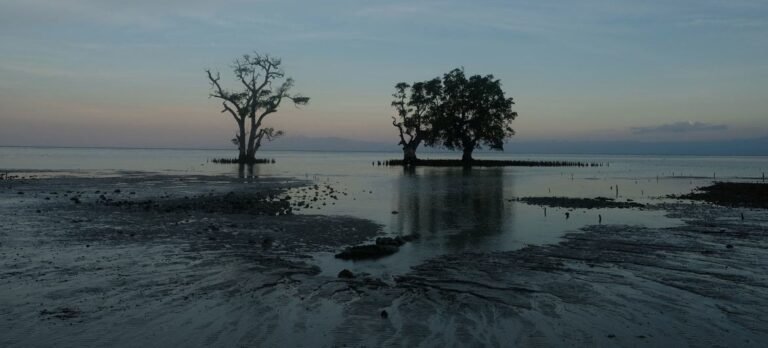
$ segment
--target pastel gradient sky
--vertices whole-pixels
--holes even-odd
[[[477,1],[428,1],[162,0],[0,0],[0,145],[121,146],[142,147],[227,147],[234,131],[232,120],[220,112],[219,103],[207,98],[209,88],[203,69],[218,69],[229,80],[229,65],[236,56],[256,50],[282,57],[287,73],[296,79],[296,91],[313,98],[309,105],[300,109],[286,107],[270,119],[268,125],[284,129],[291,136],[336,137],[383,142],[394,141],[390,103],[395,82],[425,80],[462,65],[470,75],[492,73],[502,80],[506,92],[515,98],[520,116],[514,125],[520,140],[715,140],[768,136],[768,3],[764,0],[688,0],[612,1],[603,0]]]

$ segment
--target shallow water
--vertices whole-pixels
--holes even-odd
[[[299,210],[299,214],[347,215],[371,220],[382,225],[384,233],[392,235],[421,234],[421,239],[402,247],[396,255],[378,260],[357,262],[335,260],[331,254],[318,254],[316,261],[326,273],[331,274],[343,268],[386,276],[400,274],[430,258],[448,253],[512,250],[529,245],[553,243],[566,232],[597,223],[600,215],[604,224],[640,224],[651,227],[662,227],[680,224],[679,220],[666,217],[662,211],[629,209],[575,209],[544,208],[511,201],[517,197],[533,196],[604,197],[655,204],[668,194],[684,193],[717,180],[763,181],[763,172],[768,171],[768,157],[622,156],[522,155],[478,153],[475,158],[588,161],[606,163],[603,167],[530,168],[520,167],[496,168],[420,168],[410,171],[397,167],[378,166],[371,163],[399,157],[397,153],[264,152],[260,156],[276,159],[276,163],[256,165],[252,174],[256,176],[284,176],[310,180],[347,194],[308,210]],[[239,175],[237,165],[219,165],[208,162],[211,158],[232,156],[232,151],[208,150],[98,149],[44,148],[0,148],[0,171],[51,171],[37,175],[111,176],[142,172],[181,174]],[[453,158],[456,154],[421,154],[425,158]]]

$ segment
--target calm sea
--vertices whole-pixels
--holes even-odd
[[[768,170],[768,157],[634,156],[568,155],[513,155],[501,153],[477,153],[476,158],[499,159],[583,161],[606,163],[600,167],[533,168],[518,167],[496,168],[418,168],[412,173],[396,167],[377,166],[371,163],[401,157],[400,153],[362,152],[323,152],[263,151],[259,157],[275,158],[276,163],[256,165],[253,174],[259,176],[294,177],[331,185],[349,194],[332,204],[301,213],[351,216],[372,220],[382,225],[385,233],[393,235],[419,233],[422,237],[419,241],[407,244],[397,255],[380,260],[350,264],[335,260],[330,254],[317,256],[317,262],[333,273],[344,267],[376,273],[400,273],[428,258],[449,253],[513,250],[527,245],[556,242],[563,234],[597,222],[600,214],[604,224],[637,224],[649,226],[671,226],[682,222],[664,216],[664,212],[611,209],[587,210],[547,209],[509,201],[515,197],[534,196],[604,197],[648,203],[659,202],[659,197],[686,192],[717,180],[744,181],[761,181]],[[47,176],[62,173],[88,176],[117,175],[123,172],[148,172],[178,175],[238,175],[237,165],[210,164],[209,159],[234,156],[232,150],[196,150],[0,147],[0,171],[47,171]],[[421,154],[421,158],[460,158],[459,154]]]

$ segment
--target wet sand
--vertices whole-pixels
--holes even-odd
[[[455,254],[436,258],[392,279],[379,279],[359,274],[349,279],[322,275],[311,256],[337,252],[348,246],[369,243],[382,233],[379,225],[351,217],[290,214],[297,198],[287,198],[287,189],[300,187],[306,195],[314,187],[307,182],[290,179],[259,179],[247,184],[226,177],[162,176],[126,173],[109,178],[64,178],[0,180],[0,346],[439,346],[553,346],[763,346],[768,340],[768,272],[767,211],[763,209],[728,208],[705,204],[660,204],[654,207],[686,220],[685,226],[669,228],[611,225],[590,226],[568,234],[561,243],[505,252]]]

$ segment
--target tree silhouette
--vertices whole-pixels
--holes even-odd
[[[462,161],[471,163],[473,150],[485,146],[494,150],[503,150],[504,140],[508,137],[514,135],[514,131],[510,126],[511,122],[517,117],[517,112],[512,111],[513,98],[506,98],[501,86],[501,82],[492,75],[482,76],[476,75],[466,78],[463,69],[454,69],[443,76],[442,85],[442,101],[439,108],[439,113],[435,119],[433,126],[438,133],[442,145],[449,149],[463,149]]]
[[[292,78],[286,78],[280,84],[276,83],[284,78],[285,74],[281,68],[281,59],[256,53],[252,56],[247,54],[235,60],[232,66],[235,77],[240,84],[240,88],[236,90],[228,90],[222,87],[220,82],[221,78],[218,72],[214,74],[208,68],[206,71],[212,90],[210,97],[221,99],[223,107],[222,113],[229,113],[237,123],[238,131],[232,140],[234,144],[238,146],[239,154],[238,159],[239,163],[254,163],[256,153],[264,140],[270,141],[277,137],[281,136],[284,132],[268,127],[263,127],[263,122],[267,116],[276,112],[284,99],[288,99],[296,105],[305,105],[309,102],[309,98],[297,94],[293,95],[289,93],[294,83]]]
[[[441,91],[441,82],[439,77],[429,81],[417,82],[412,85],[402,82],[398,83],[395,87],[396,91],[393,95],[394,99],[391,105],[396,109],[397,115],[392,117],[392,123],[399,131],[399,143],[402,147],[406,164],[412,164],[417,160],[416,151],[421,142],[425,141],[429,144],[433,143],[435,138],[432,127],[432,121],[439,106]]]

